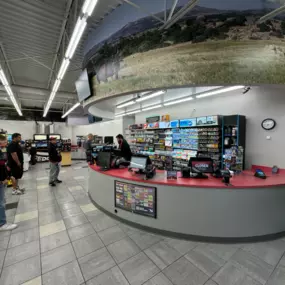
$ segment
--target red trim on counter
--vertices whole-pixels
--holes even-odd
[[[252,165],[252,171],[256,172],[255,171],[256,169],[260,169],[266,173],[266,174],[270,175],[272,172],[272,167],[256,165]],[[285,175],[285,169],[283,169],[279,168],[278,173],[279,174]]]
[[[144,175],[139,175],[133,174],[126,169],[111,169],[107,171],[100,171],[99,166],[89,165],[91,169],[104,175],[115,177],[121,179],[144,183],[161,185],[170,186],[191,187],[202,188],[242,188],[240,189],[249,188],[265,188],[279,186],[285,186],[285,174],[280,174],[272,175],[271,172],[267,174],[267,179],[262,179],[254,177],[254,173],[251,171],[243,171],[242,173],[231,178],[230,182],[231,186],[228,186],[223,183],[221,178],[215,178],[210,175],[208,179],[200,179],[182,178],[178,176],[178,180],[167,180],[166,176],[164,171],[157,170],[155,177],[149,180],[144,180]]]

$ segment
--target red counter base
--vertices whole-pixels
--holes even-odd
[[[181,178],[179,174],[177,180],[167,180],[165,176],[165,172],[158,170],[156,176],[149,180],[144,180],[143,175],[139,175],[130,173],[127,169],[111,169],[107,171],[100,171],[100,168],[97,166],[91,165],[90,168],[95,171],[99,172],[106,175],[118,178],[137,182],[170,186],[174,186],[204,188],[242,188],[240,189],[249,188],[265,188],[277,186],[285,186],[285,171],[280,171],[280,174],[273,175],[270,171],[265,171],[268,179],[262,179],[254,177],[254,172],[249,170],[242,173],[231,178],[230,185],[226,185],[223,183],[221,178],[215,178],[210,175],[208,179]],[[255,168],[259,168],[256,165]]]

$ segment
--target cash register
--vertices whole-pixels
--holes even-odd
[[[129,166],[129,171],[132,171],[136,173],[137,174],[144,174],[147,180],[148,179],[153,178],[156,173],[156,169],[154,165],[152,165],[152,163],[149,157],[150,156],[139,155],[135,155],[134,157],[133,155]]]

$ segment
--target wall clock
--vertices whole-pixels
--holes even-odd
[[[266,118],[268,119],[263,120],[261,124],[262,128],[265,130],[270,130],[274,129],[276,125],[276,121],[270,118]]]

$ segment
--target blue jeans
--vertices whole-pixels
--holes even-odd
[[[0,226],[4,225],[8,221],[6,221],[5,204],[5,188],[7,187],[0,182]]]
[[[49,183],[57,182],[55,181],[58,180],[58,176],[60,171],[60,163],[51,163],[50,161],[50,172]]]

